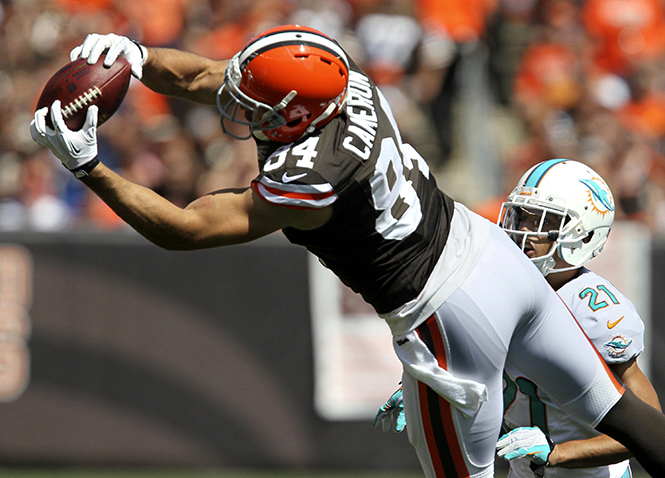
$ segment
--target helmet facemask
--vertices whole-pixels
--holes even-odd
[[[238,60],[239,54],[236,54],[228,63],[225,73],[225,80],[217,93],[217,106],[221,116],[221,125],[224,133],[236,139],[245,140],[255,135],[262,139],[261,131],[272,130],[284,126],[287,122],[285,118],[279,114],[280,110],[284,109],[296,95],[295,89],[288,94],[274,107],[262,102],[255,100],[240,90],[240,85],[242,78]],[[241,136],[230,131],[226,125],[226,121],[250,127],[247,136]],[[225,90],[230,97],[226,104],[222,103]],[[244,116],[246,112],[252,113],[250,118]]]
[[[556,268],[556,260],[555,255],[571,223],[571,218],[565,208],[557,211],[537,205],[527,204],[503,203],[499,224],[545,276],[551,272],[560,272],[577,268],[573,266],[560,268]],[[543,252],[544,243],[548,244],[547,252]]]

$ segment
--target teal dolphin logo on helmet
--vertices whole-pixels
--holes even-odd
[[[589,188],[592,200],[594,204],[599,203],[603,206],[606,211],[614,211],[614,205],[610,193],[602,186],[596,181],[592,179],[579,179],[579,181]],[[599,212],[603,212],[599,210]]]

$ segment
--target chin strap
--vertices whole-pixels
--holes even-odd
[[[335,103],[331,103],[322,114],[311,123],[306,130],[304,134],[309,134],[315,131],[317,125],[330,116],[334,112],[337,107],[339,111],[343,110],[346,105],[348,97],[348,94],[345,94],[343,99],[339,104]]]
[[[292,99],[296,97],[297,93],[296,90],[291,90],[277,105],[273,107],[273,111],[278,111],[284,109],[289,103]]]
[[[337,106],[335,103],[331,103],[322,114],[311,123],[304,133],[309,134],[315,131],[317,124],[318,124],[330,116],[336,108]]]

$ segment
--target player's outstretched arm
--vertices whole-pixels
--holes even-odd
[[[143,75],[142,82],[154,91],[163,94],[177,97],[204,104],[216,105],[216,94],[224,80],[224,74],[228,61],[214,61],[196,54],[173,49],[159,48],[147,48],[147,58],[143,66]]]
[[[607,465],[620,462],[633,456],[623,445],[605,434],[591,439],[573,441],[557,444],[550,455],[549,460],[549,466],[556,466],[566,468],[581,468]],[[636,357],[625,363],[610,366],[614,372],[637,396],[650,405],[661,411],[661,408],[658,397],[651,383],[638,366]]]
[[[93,65],[99,60],[101,55],[105,52],[104,65],[109,66],[120,56],[124,57],[131,65],[132,74],[150,88],[159,93],[182,98],[192,101],[207,104],[216,104],[216,90],[222,85],[227,61],[215,61],[196,54],[173,49],[159,48],[147,48],[126,37],[114,34],[99,35],[94,33],[88,35],[81,45],[74,48],[70,53],[71,60],[83,58]]]
[[[119,215],[126,222],[147,239],[160,247],[170,250],[190,250],[230,245],[251,241],[288,226],[304,229],[313,229],[322,225],[330,218],[332,211],[330,207],[318,210],[298,210],[272,205],[263,199],[251,188],[218,191],[199,198],[184,208],[176,206],[149,189],[126,180],[100,163],[82,181]]]
[[[66,127],[59,102],[55,101],[50,110],[53,128],[45,124],[49,109],[45,107],[37,111],[30,127],[31,136],[39,144],[50,149],[75,176],[80,179],[134,229],[158,246],[173,250],[189,250],[236,244],[253,240],[289,226],[307,230],[322,226],[332,216],[332,205],[319,209],[293,209],[274,205],[264,200],[251,188],[236,190],[219,191],[199,198],[183,209],[178,207],[149,189],[126,180],[100,163],[97,157],[97,107],[93,105],[88,109],[86,121],[79,131],[71,131]]]

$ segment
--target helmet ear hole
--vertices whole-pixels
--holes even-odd
[[[295,127],[299,124],[305,119],[307,119],[312,115],[306,115],[297,118],[286,123],[286,126],[289,127]]]
[[[591,231],[582,241],[584,242],[582,243],[588,244],[591,240],[593,238],[594,234],[595,231]]]

